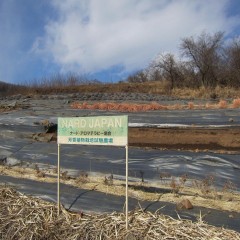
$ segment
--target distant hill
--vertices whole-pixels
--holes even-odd
[[[19,85],[8,83],[1,81],[0,82],[0,95],[1,97],[17,94],[22,92],[26,87]]]

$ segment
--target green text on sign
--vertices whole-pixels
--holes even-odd
[[[125,146],[128,144],[128,116],[123,115],[121,116],[109,116],[87,117],[61,118],[58,118],[58,144],[83,144],[102,145]]]

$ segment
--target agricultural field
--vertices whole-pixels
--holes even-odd
[[[129,239],[137,239],[148,236],[153,238],[162,234],[171,237],[171,228],[163,228],[160,234],[155,227],[160,223],[174,227],[182,225],[179,229],[187,239],[198,237],[204,239],[204,232],[208,231],[211,237],[240,239],[240,224],[239,163],[240,151],[240,102],[239,98],[213,99],[186,99],[156,94],[124,92],[106,93],[87,92],[83,93],[71,93],[14,95],[0,99],[0,120],[0,156],[1,202],[7,205],[8,201],[15,205],[14,198],[25,199],[23,209],[38,204],[41,218],[47,218],[49,213],[64,229],[68,226],[62,223],[67,220],[69,224],[83,215],[85,225],[77,226],[87,235],[87,218],[96,224],[100,218],[116,232],[102,232],[103,236],[124,238],[129,234]],[[129,167],[129,232],[125,231],[124,211],[125,205],[125,147],[76,145],[62,145],[61,152],[61,218],[56,220],[57,184],[57,162],[58,158],[57,137],[57,117],[75,117],[114,116],[116,115],[128,115]],[[16,221],[14,226],[5,226],[0,222],[0,227],[5,234],[9,234],[11,227],[20,227],[21,223]],[[155,222],[148,230],[136,223],[141,222]],[[37,229],[25,228],[33,234],[39,234]],[[138,228],[144,229],[144,235],[137,236]],[[202,229],[202,236],[197,236],[195,228]],[[1,218],[4,211],[15,211],[0,208]],[[74,228],[70,228],[73,240],[75,235]],[[59,232],[51,225],[57,236]],[[92,225],[90,229],[101,227]],[[41,226],[43,232],[45,225]]]

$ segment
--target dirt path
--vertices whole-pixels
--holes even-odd
[[[153,147],[170,149],[191,150],[201,150],[226,151],[240,151],[240,128],[236,127],[232,128],[198,128],[194,127],[182,128],[152,128],[147,127],[143,128],[139,127],[135,127],[133,128],[129,128],[129,144],[133,146],[148,147]]]

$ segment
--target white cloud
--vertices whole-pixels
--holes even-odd
[[[0,81],[4,81],[7,79],[11,79],[14,74],[13,71],[13,67],[14,65],[18,65],[20,60],[18,57],[19,57],[19,51],[20,50],[16,51],[16,47],[19,45],[20,39],[20,26],[19,22],[14,20],[13,18],[9,18],[10,12],[15,10],[14,9],[14,5],[11,0],[7,3],[8,2],[3,1],[0,5],[0,31],[1,35],[0,40],[0,53],[1,51],[0,64],[1,68],[0,69]]]
[[[126,71],[131,71],[145,66],[157,53],[169,51],[175,53],[178,49],[181,38],[201,33],[204,29],[209,33],[221,30],[227,33],[232,31],[235,26],[239,23],[239,19],[226,16],[226,8],[229,1],[225,0],[210,0],[206,1],[200,0],[174,0],[170,1],[166,0],[123,0],[119,1],[107,0],[66,0],[64,1],[52,0],[52,5],[56,8],[58,15],[57,19],[52,19],[45,27],[45,35],[37,39],[34,46],[34,51],[46,54],[50,54],[55,62],[61,67],[62,71],[82,71],[87,73],[104,70],[116,65],[123,65]]]

